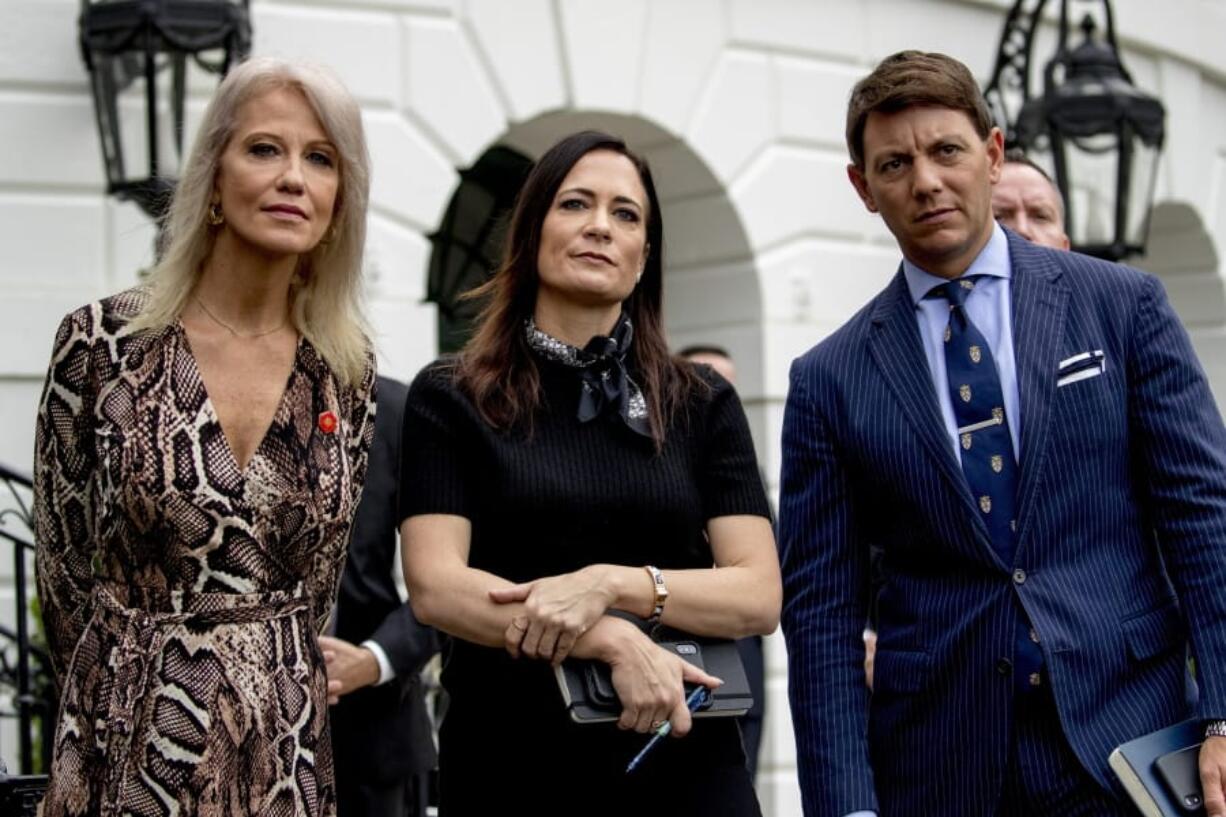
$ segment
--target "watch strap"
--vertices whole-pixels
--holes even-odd
[[[654,595],[651,614],[648,621],[651,625],[659,624],[668,595],[668,590],[665,583],[663,573],[657,567],[647,564],[644,568],[652,580]]]

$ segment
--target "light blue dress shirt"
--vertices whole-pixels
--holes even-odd
[[[967,298],[964,305],[969,317],[987,341],[997,366],[1015,457],[1020,459],[1021,414],[1012,329],[1011,300],[1012,267],[1007,238],[998,223],[989,241],[962,276],[983,275]],[[947,375],[944,346],[944,334],[949,318],[949,302],[940,297],[927,298],[933,288],[945,284],[947,280],[933,275],[904,259],[903,264],[904,274],[912,300],[915,305],[918,328],[941,413],[955,457],[961,463],[961,449]],[[873,811],[857,811],[845,817],[878,817]]]
[[[998,371],[1015,458],[1020,458],[1021,412],[1012,330],[1011,299],[1012,268],[1007,238],[998,223],[989,241],[962,276],[983,275],[967,298],[964,305],[969,317],[987,341]],[[947,280],[931,274],[904,259],[903,266],[906,283],[915,306],[918,326],[938,402],[953,452],[960,464],[961,450],[946,370],[944,334],[949,318],[949,304],[943,297],[926,297],[934,287],[944,284]]]

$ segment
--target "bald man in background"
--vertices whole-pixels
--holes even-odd
[[[1002,225],[1012,230],[1033,243],[1061,250],[1069,250],[1070,242],[1065,230],[1065,211],[1061,193],[1046,172],[1019,150],[1013,149],[1006,152],[1000,179],[993,187],[991,201],[995,219]]]

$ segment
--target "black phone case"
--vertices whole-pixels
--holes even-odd
[[[1154,763],[1157,775],[1167,787],[1176,805],[1187,815],[1206,815],[1199,772],[1199,758],[1200,744],[1160,756]]]
[[[583,679],[589,702],[598,709],[606,709],[612,712],[620,712],[620,703],[612,683],[611,675],[607,667],[595,662],[584,664]],[[669,642],[658,642],[661,646],[701,669],[706,670],[700,645],[693,641],[671,641]],[[687,695],[690,690],[687,684]]]
[[[724,680],[725,684],[714,691],[707,703],[694,712],[695,717],[740,716],[753,706],[753,697],[734,641],[700,638],[663,628],[659,631],[656,643],[694,665]],[[617,720],[621,710],[620,703],[614,690],[608,665],[595,661],[568,659],[555,672],[564,704],[575,722],[607,722]],[[687,684],[686,694],[692,690]]]

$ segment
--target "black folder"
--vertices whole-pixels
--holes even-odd
[[[1203,742],[1204,722],[1197,720],[1188,720],[1124,743],[1109,755],[1109,764],[1143,817],[1192,817],[1205,814],[1199,780],[1198,760],[1199,746]]]

